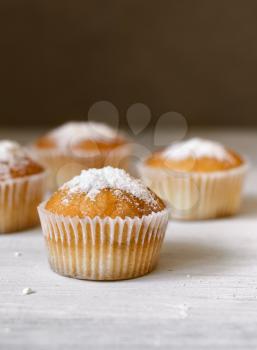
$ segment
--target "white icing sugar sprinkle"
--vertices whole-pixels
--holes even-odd
[[[184,159],[191,157],[196,158],[208,157],[217,159],[222,160],[232,161],[233,159],[222,144],[208,140],[204,139],[197,138],[193,138],[186,141],[173,144],[164,150],[162,154],[169,159],[179,160]]]
[[[122,169],[107,166],[107,167],[100,169],[95,169],[83,170],[80,175],[75,177],[70,181],[66,183],[61,187],[64,189],[68,189],[68,194],[83,192],[93,201],[97,195],[101,190],[106,189],[114,189],[117,194],[119,189],[120,190],[131,194],[137,198],[145,202],[153,205],[157,204],[156,200],[153,195],[143,183],[138,179],[132,177]]]
[[[74,121],[72,122],[66,123],[55,129],[49,133],[49,136],[54,139],[59,147],[68,147],[73,143],[77,143],[83,140],[102,140],[109,141],[115,138],[117,135],[116,131],[103,123],[95,122],[84,122]]]
[[[3,140],[1,141],[0,142],[0,161],[3,162],[7,162],[9,163],[18,159],[21,159],[25,157],[26,155],[26,153],[21,146],[17,143],[12,141],[7,140]]]
[[[28,161],[27,154],[23,148],[17,143],[12,141],[7,140],[3,140],[1,141],[0,142],[0,179],[3,180],[8,179],[10,174],[10,167],[17,167],[25,165]]]

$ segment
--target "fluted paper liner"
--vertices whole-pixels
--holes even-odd
[[[114,219],[107,217],[103,219],[98,217],[92,219],[88,217],[82,219],[77,217],[66,217],[54,214],[45,209],[45,202],[38,207],[41,224],[47,247],[49,262],[52,269],[59,274],[80,279],[99,280],[115,280],[135,278],[146,274],[153,270],[156,265],[165,233],[168,220],[168,212],[166,209],[160,212],[141,217],[131,218],[127,217],[124,219],[118,217]]]
[[[167,201],[171,209],[171,217],[184,220],[190,220],[209,219],[213,218],[233,215],[237,213],[240,207],[241,201],[242,189],[245,176],[248,167],[246,163],[239,167],[224,171],[205,173],[193,173],[179,172],[150,167],[143,163],[138,166],[141,177],[145,184],[160,196],[163,200]]]
[[[32,156],[40,162],[48,169],[48,189],[52,191],[56,190],[62,184],[80,173],[82,169],[97,168],[101,168],[108,165],[116,167],[121,167],[128,171],[129,164],[128,159],[131,153],[131,144],[126,144],[115,148],[109,152],[89,152],[85,151],[67,152],[60,150],[54,150],[42,149],[35,147],[30,147],[29,150]],[[61,169],[62,175],[62,179],[58,181],[58,174]]]
[[[32,227],[38,224],[39,222],[37,211],[37,207],[44,197],[46,186],[46,172],[28,176],[0,181],[0,233],[6,233],[13,232]]]

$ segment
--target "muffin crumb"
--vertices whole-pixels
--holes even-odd
[[[22,253],[18,251],[16,251],[15,253],[14,251],[14,256],[17,257],[23,256],[22,255]]]
[[[29,287],[25,288],[24,288],[22,292],[23,295],[28,295],[36,293],[36,292]]]

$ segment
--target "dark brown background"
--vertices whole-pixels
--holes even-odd
[[[133,102],[147,103],[156,119],[162,113],[171,110],[183,113],[191,125],[257,125],[257,0],[174,0],[164,1],[142,0],[109,1],[63,0],[1,0],[0,36],[1,48],[1,61],[0,76],[1,86],[0,123],[8,125],[16,124],[25,125],[55,124],[70,118],[85,118],[91,103],[101,100],[108,100],[115,104],[124,118],[126,110]]]

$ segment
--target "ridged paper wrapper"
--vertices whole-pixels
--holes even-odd
[[[191,220],[210,219],[214,218],[234,215],[238,212],[241,204],[242,190],[245,176],[248,168],[247,164],[228,170],[216,172],[207,172],[203,173],[199,172],[180,172],[151,167],[141,162],[137,168],[144,183],[160,196],[163,200],[167,202],[170,207],[170,214],[172,218],[184,220]]]
[[[103,219],[99,217],[91,218],[66,217],[54,214],[45,209],[45,202],[38,207],[40,219],[48,253],[48,258],[52,270],[62,275],[80,279],[97,280],[117,280],[135,278],[146,274],[153,270],[157,263],[161,247],[164,237],[168,221],[168,212],[166,209],[157,213],[153,213],[147,216],[131,218],[127,217],[123,219],[119,217],[114,219],[107,217]]]
[[[37,208],[42,201],[43,200],[46,188],[46,180],[47,176],[45,171],[43,173],[0,181],[0,233],[6,233],[18,231],[35,226],[39,223]]]

